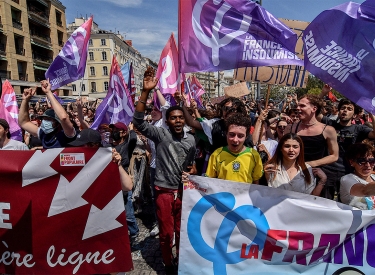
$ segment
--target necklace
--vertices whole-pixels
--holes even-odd
[[[302,124],[306,126],[311,126],[315,125],[318,121],[316,121],[313,123],[304,123],[301,121]]]

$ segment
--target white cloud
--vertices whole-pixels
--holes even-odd
[[[99,1],[106,2],[122,7],[137,7],[141,5],[143,1],[144,0],[101,0]]]

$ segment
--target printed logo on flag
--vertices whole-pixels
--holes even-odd
[[[271,14],[255,3],[247,0],[180,0],[179,35],[180,73],[231,69],[249,66],[292,65],[302,65],[303,63],[295,53],[295,48],[297,39],[296,34]]]
[[[83,166],[87,163],[85,163],[85,158],[84,153],[72,153],[66,154],[60,154],[60,166]]]

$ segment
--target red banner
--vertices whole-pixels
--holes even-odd
[[[107,148],[94,149],[88,148],[63,148],[41,151],[0,151],[0,273],[15,274],[101,274],[113,272],[125,272],[133,269],[123,199],[117,165],[111,162],[111,151]]]

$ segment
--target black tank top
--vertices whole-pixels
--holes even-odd
[[[314,136],[305,136],[297,135],[302,139],[304,146],[304,156],[305,162],[307,162],[317,160],[322,158],[328,155],[328,148],[326,140],[323,134],[324,131],[327,125],[325,125],[321,134]],[[298,122],[297,127],[296,125],[295,133],[297,134],[300,122]]]

